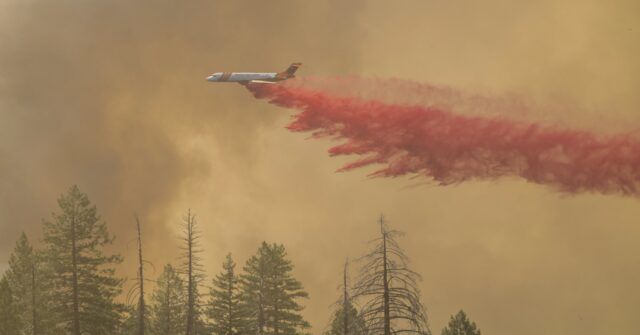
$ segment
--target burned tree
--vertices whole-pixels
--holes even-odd
[[[408,268],[408,259],[395,239],[403,234],[387,228],[383,215],[379,220],[381,236],[371,241],[374,246],[370,252],[361,258],[363,265],[360,275],[354,289],[354,298],[362,301],[362,309],[360,314],[364,321],[368,334],[381,334],[388,335],[400,333],[430,334],[424,307],[420,301],[420,293],[416,283],[421,279],[420,275]]]
[[[138,316],[137,335],[144,335],[145,331],[145,326],[146,318],[145,311],[144,288],[144,266],[142,254],[142,243],[140,222],[137,215],[135,216],[136,222],[138,242],[138,262],[139,260],[138,279],[139,296],[138,307]]]
[[[185,275],[187,290],[186,321],[186,335],[193,335],[201,332],[197,330],[205,328],[200,318],[201,313],[200,306],[200,296],[197,288],[204,278],[204,271],[201,262],[201,258],[199,255],[202,251],[199,247],[200,232],[197,230],[195,217],[189,210],[184,219],[183,228],[183,237],[181,238],[183,245],[181,246],[183,263],[182,264],[182,270]]]
[[[122,326],[122,333],[140,335],[147,333],[148,323],[147,305],[145,297],[145,276],[144,265],[146,261],[143,258],[142,236],[141,225],[138,215],[134,215],[136,226],[137,257],[138,267],[136,277],[132,286],[129,290],[126,296],[126,302],[127,308]]]

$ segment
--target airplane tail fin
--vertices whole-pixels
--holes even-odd
[[[289,79],[295,77],[295,75],[294,75],[297,70],[302,64],[303,63],[295,62],[297,63],[292,63],[285,71],[277,73],[276,78],[276,80],[284,80]]]
[[[292,63],[287,69],[286,71],[285,71],[287,75],[292,76],[294,75],[297,70],[302,64],[303,63],[297,62],[296,63]]]

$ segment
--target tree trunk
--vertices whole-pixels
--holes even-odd
[[[390,324],[390,318],[389,295],[388,270],[387,249],[386,245],[387,235],[384,226],[384,219],[381,215],[380,220],[381,230],[383,237],[383,287],[384,291],[383,295],[384,301],[384,335],[391,335]]]
[[[274,309],[274,328],[273,333],[276,335],[280,334],[279,333],[279,323],[280,321],[278,317],[279,313],[279,309],[277,303],[278,302],[275,302]]]
[[[139,318],[138,335],[144,335],[145,331],[145,312],[144,289],[144,285],[143,262],[142,251],[141,232],[140,223],[138,218],[136,215],[136,219],[138,238],[138,243],[139,277],[139,286],[140,290],[139,303]]]
[[[226,335],[233,335],[233,327],[232,320],[234,320],[233,310],[232,310],[234,286],[233,288],[233,277],[229,275],[228,277],[229,283],[227,294],[228,294],[227,307],[228,311],[228,315],[227,326]]]
[[[347,278],[347,272],[348,260],[347,260],[344,267],[343,274],[343,309],[342,307],[343,313],[343,319],[344,324],[343,335],[348,335],[349,332],[349,328],[348,303]]]
[[[190,211],[189,211],[187,219],[188,255],[188,291],[187,322],[186,335],[192,335],[193,331],[192,326],[193,325],[194,313],[193,275],[193,258],[192,260],[193,252],[193,238],[192,233],[193,231],[191,215]]]
[[[265,322],[264,307],[263,295],[265,283],[264,276],[265,266],[263,256],[260,259],[260,281],[259,304],[258,327],[258,335],[264,335],[264,326]]]
[[[264,327],[265,319],[263,305],[263,300],[262,293],[260,293],[259,300],[259,306],[258,325],[258,335],[260,335],[264,334]]]
[[[171,320],[172,312],[171,307],[172,305],[170,291],[167,287],[165,299],[167,307],[166,312],[166,316],[165,333],[164,331],[163,335],[171,334],[170,333],[172,322],[172,318]]]
[[[35,260],[32,259],[31,284],[32,306],[32,333],[33,335],[37,335],[38,334],[37,329],[37,323],[36,300],[36,277]]]
[[[76,228],[76,217],[75,204],[74,207],[74,211],[73,215],[71,219],[71,231],[72,253],[72,279],[73,301],[73,335],[81,335],[80,330],[79,310],[78,277],[77,263]]]

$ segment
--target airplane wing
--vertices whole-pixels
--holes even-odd
[[[252,83],[256,83],[271,84],[275,84],[275,82],[269,81],[256,80],[252,80],[248,82]]]

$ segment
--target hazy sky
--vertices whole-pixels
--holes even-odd
[[[640,128],[640,20],[640,4],[635,1],[325,1],[98,1],[0,0],[0,268],[4,267],[21,230],[37,241],[41,236],[41,220],[56,210],[56,198],[74,183],[87,193],[117,238],[114,248],[126,258],[119,275],[134,276],[133,213],[143,219],[146,257],[160,270],[165,262],[176,262],[179,221],[189,207],[195,212],[204,235],[205,262],[211,274],[218,271],[225,254],[231,251],[241,265],[262,240],[284,243],[310,296],[305,313],[318,334],[327,324],[344,257],[359,257],[377,230],[375,219],[383,211],[393,227],[408,233],[401,241],[423,281],[421,288],[433,333],[438,334],[450,316],[462,307],[486,334],[637,334],[640,330],[636,313],[640,300],[639,199],[593,195],[568,196],[514,179],[469,183],[451,187],[419,186],[407,178],[369,179],[366,170],[335,173],[349,158],[328,158],[329,141],[312,141],[283,129],[292,113],[254,99],[241,86],[206,83],[205,76],[216,71],[268,71],[284,69],[292,61],[303,61],[299,76],[352,75],[402,78],[445,85],[489,95],[516,94],[554,112],[540,115],[548,122],[612,132]]]

